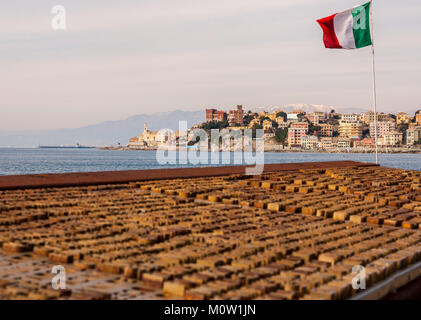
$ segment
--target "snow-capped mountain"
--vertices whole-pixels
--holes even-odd
[[[289,105],[280,106],[260,107],[252,108],[252,111],[257,112],[268,111],[266,112],[272,113],[278,111],[291,112],[295,110],[301,110],[307,113],[316,111],[323,112],[330,112],[332,109],[339,113],[360,113],[368,111],[368,109],[359,108],[351,107],[346,108],[340,107],[330,106],[311,104],[287,104]]]

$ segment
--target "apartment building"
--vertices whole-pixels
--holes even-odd
[[[401,132],[395,131],[396,132],[391,132],[384,135],[383,138],[383,145],[388,146],[394,146],[402,144],[403,140],[403,135]]]
[[[235,110],[230,110],[228,114],[225,111],[213,109],[206,109],[206,121],[209,122],[214,121],[218,121],[222,122],[227,121],[227,119],[230,124],[236,124],[241,125],[243,124],[244,112],[243,107],[239,104]]]
[[[375,121],[374,111],[369,111],[365,113],[364,114],[362,118],[364,123],[369,124]],[[377,121],[382,122],[390,121],[392,120],[390,116],[387,114],[381,113],[377,113]]]
[[[413,145],[417,142],[421,141],[421,127],[414,127],[416,128],[411,128],[406,131],[406,144],[409,145]]]
[[[375,142],[373,138],[365,138],[363,139],[358,141],[354,141],[353,144],[353,146],[354,148],[359,147],[367,148],[368,147],[374,148],[375,146]]]
[[[302,137],[301,142],[301,147],[304,149],[310,150],[313,149],[317,149],[319,145],[319,140],[317,136],[309,135]]]
[[[236,109],[234,110],[230,110],[228,116],[228,122],[231,124],[237,124],[241,125],[243,124],[244,112],[242,105],[237,105]]]
[[[264,120],[263,123],[263,129],[265,130],[269,130],[273,128],[273,125],[271,120]]]
[[[333,135],[334,130],[334,126],[329,124],[320,124],[319,126],[321,127],[320,131],[318,133],[319,136],[326,137],[332,137]]]
[[[318,116],[320,121],[322,121],[326,120],[326,113],[318,111],[315,111],[311,113]]]
[[[342,113],[341,118],[342,121],[355,122],[359,121],[359,115],[355,114],[343,114]]]
[[[287,116],[287,120],[290,121],[298,121],[298,114],[296,113],[288,113]]]
[[[380,137],[384,137],[385,135],[395,131],[396,129],[396,123],[391,121],[378,121],[377,124],[377,136]],[[370,124],[370,136],[373,137],[375,136],[375,123],[373,122],[371,123]]]
[[[307,135],[309,127],[308,123],[304,122],[299,122],[301,123],[292,123],[288,131],[288,143],[290,147],[301,147],[302,139],[304,137]]]
[[[333,148],[337,145],[335,145],[332,137],[321,137],[319,143],[319,148],[324,150],[328,150]]]
[[[206,121],[209,122],[214,121],[223,122],[227,120],[227,113],[224,111],[213,109],[206,109]]]
[[[320,123],[325,121],[325,114],[322,112],[313,112],[306,115],[306,118],[314,125],[319,125]]]
[[[339,126],[339,133],[340,137],[345,138],[349,138],[353,137],[360,138],[362,137],[363,128],[363,124],[361,122],[357,121],[345,121],[341,120]]]
[[[341,137],[340,137],[337,142],[337,146],[338,148],[347,149],[352,147],[352,142],[351,138]]]
[[[400,112],[396,114],[396,122],[398,125],[403,124],[408,124],[410,119],[409,120],[409,116],[408,114],[403,112]]]
[[[175,133],[169,129],[157,131],[153,131],[149,130],[146,123],[144,125],[144,130],[138,137],[134,137],[129,140],[128,147],[134,149],[146,146],[156,146],[164,143],[179,136],[179,132],[177,130]]]

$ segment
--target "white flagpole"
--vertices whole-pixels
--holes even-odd
[[[377,103],[376,82],[376,78],[375,57],[375,45],[374,41],[373,14],[373,0],[371,0],[370,9],[370,27],[371,31],[372,47],[372,60],[373,82],[373,93],[374,115],[374,120],[375,142],[376,164],[379,164],[378,153],[378,133],[377,112]]]

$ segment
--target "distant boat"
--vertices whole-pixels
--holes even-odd
[[[43,149],[93,149],[97,147],[89,146],[83,146],[78,143],[74,146],[66,146],[62,145],[58,146],[45,146],[39,145],[38,148]]]

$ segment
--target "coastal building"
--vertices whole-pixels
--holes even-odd
[[[396,146],[402,144],[403,139],[403,135],[401,132],[395,131],[396,132],[391,132],[384,135],[383,138],[383,145],[388,146]]]
[[[325,121],[326,119],[326,114],[325,112],[315,111],[311,113],[318,116],[320,121]]]
[[[385,135],[395,131],[396,129],[396,123],[391,121],[378,121],[377,124],[377,136],[380,137],[384,137]],[[373,122],[371,123],[370,124],[370,136],[373,137],[375,136],[375,123]]]
[[[343,149],[348,149],[352,147],[352,138],[340,137],[337,142],[337,147]]]
[[[319,136],[326,137],[332,137],[333,135],[334,130],[334,126],[329,124],[319,124],[320,128],[321,128],[319,132],[318,133]]]
[[[320,117],[320,114],[315,112],[311,113],[307,115],[306,116],[307,119],[314,125],[319,125],[320,122],[323,121]]]
[[[354,137],[361,138],[362,136],[363,129],[363,125],[361,122],[357,121],[345,121],[341,120],[339,124],[339,133],[340,137],[345,138],[349,138]]]
[[[156,147],[167,142],[172,139],[174,139],[179,135],[178,131],[174,134],[172,130],[167,130],[153,131],[149,130],[146,123],[144,125],[144,130],[138,137],[134,137],[130,139],[128,144],[128,148],[133,149],[141,149],[147,147]]]
[[[215,121],[222,122],[227,121],[231,124],[236,124],[241,125],[243,124],[244,112],[242,105],[238,105],[236,109],[234,110],[230,110],[227,115],[227,112],[221,110],[211,109],[206,109],[206,121],[208,122]]]
[[[374,116],[374,112],[373,111],[369,111],[363,114],[363,122],[368,125],[373,122],[374,122],[375,118]]]
[[[241,125],[243,124],[244,112],[242,105],[237,105],[236,109],[234,110],[230,110],[228,116],[228,121],[230,125],[233,124]]]
[[[214,121],[223,122],[227,120],[227,113],[224,111],[213,109],[206,109],[206,121],[209,122]]]
[[[306,122],[298,122],[296,123],[292,123],[289,128],[288,133],[288,143],[290,147],[301,147],[302,139],[304,137],[308,134],[309,124]]]
[[[146,147],[147,146],[145,142],[143,141],[139,141],[139,139],[138,137],[134,137],[130,139],[128,145],[126,146],[130,149],[142,149]]]
[[[290,121],[298,121],[298,114],[296,113],[288,113],[287,116],[287,120]]]
[[[368,138],[368,137],[358,141],[354,141],[353,146],[355,148],[359,147],[366,148],[374,148],[375,146],[375,140],[372,138]]]
[[[421,142],[421,127],[419,126],[420,127],[411,128],[406,131],[406,144],[409,145],[414,145],[418,142]]]
[[[263,129],[265,130],[269,130],[273,128],[272,121],[270,120],[264,120],[263,123]]]
[[[155,140],[158,144],[162,144],[165,143],[170,140],[173,139],[173,134],[172,130],[168,130],[170,129],[166,130],[162,130],[158,131],[156,135]]]
[[[342,114],[341,116],[341,120],[344,121],[351,122],[355,122],[359,121],[359,115],[355,114]]]
[[[409,122],[409,115],[407,113],[403,112],[400,112],[396,114],[396,122],[398,125],[403,124],[408,124]]]
[[[208,122],[215,121],[213,120],[214,118],[214,114],[216,113],[216,109],[206,109],[206,122]]]
[[[302,137],[301,142],[301,147],[304,149],[308,150],[317,149],[319,145],[319,140],[317,136],[309,135]]]
[[[139,136],[139,140],[142,140],[148,143],[152,143],[157,141],[157,137],[158,131],[152,131],[148,129],[147,124],[146,122],[144,125],[144,130]]]
[[[319,148],[324,150],[328,150],[334,148],[334,142],[332,137],[321,137],[319,143]]]
[[[367,124],[368,125],[373,122],[375,121],[374,111],[367,111],[363,116],[363,122]],[[382,113],[377,113],[377,121],[380,122],[390,121],[392,120],[390,116],[390,115]]]

